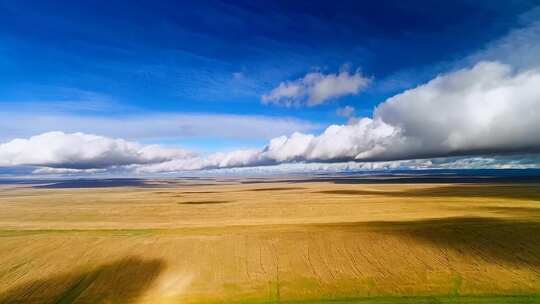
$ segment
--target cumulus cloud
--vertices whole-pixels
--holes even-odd
[[[61,168],[39,167],[41,168],[34,169],[31,174],[40,175],[79,175],[88,174],[107,173],[107,169],[106,168],[98,169],[79,169]]]
[[[79,169],[96,169],[114,166],[124,166],[143,173],[257,166],[299,162],[332,162],[355,161],[360,162],[387,161],[457,156],[491,155],[513,153],[540,153],[540,71],[534,68],[526,70],[514,70],[511,66],[497,62],[481,62],[471,67],[444,74],[422,85],[391,97],[377,107],[372,118],[359,118],[342,125],[331,125],[319,135],[296,132],[289,136],[283,136],[272,138],[263,149],[243,150],[201,156],[179,149],[168,149],[153,145],[144,145],[124,140],[80,133],[67,134],[60,132],[46,133],[26,139],[16,139],[0,145],[0,166],[29,165],[56,168]]]
[[[251,116],[197,114],[193,115],[164,115],[154,114],[147,117],[131,117],[110,118],[12,112],[3,111],[0,115],[0,140],[19,138],[0,144],[0,167],[21,166],[39,166],[35,174],[95,172],[119,167],[141,173],[146,173],[278,165],[288,168],[290,163],[304,168],[304,164],[315,163],[314,167],[331,169],[337,163],[343,168],[471,168],[539,167],[540,137],[540,58],[534,50],[539,49],[540,23],[536,22],[527,28],[516,30],[483,50],[462,60],[467,67],[440,75],[420,86],[407,90],[384,101],[375,108],[373,117],[353,118],[346,124],[329,126],[320,134],[308,134],[318,126],[302,121]],[[310,73],[298,80],[283,83],[262,98],[264,102],[289,106],[298,105],[314,106],[340,96],[359,93],[370,81],[357,72],[342,71],[336,74]],[[191,136],[213,138],[271,138],[266,146],[258,149],[199,155],[180,149],[169,149],[110,137],[134,138],[182,138]],[[82,131],[86,133],[51,132],[27,138],[34,134],[53,129],[63,129],[68,132]],[[338,110],[338,114],[351,116],[354,109],[346,107]],[[84,133],[104,134],[111,137],[91,135]],[[529,156],[518,158],[516,153]]]
[[[192,157],[193,153],[180,149],[169,149],[154,145],[143,145],[121,139],[114,139],[102,136],[80,133],[47,132],[27,139],[15,139],[0,145],[0,166],[10,166],[25,165],[69,169],[93,169],[136,164],[146,164],[167,161],[173,159]]]
[[[540,146],[540,77],[540,71],[536,69],[516,71],[510,66],[496,62],[480,62],[472,67],[441,75],[425,84],[391,97],[376,108],[373,118],[361,118],[345,125],[331,125],[320,135],[297,133],[272,139],[264,149],[213,155],[205,159],[198,160],[196,166],[189,168],[221,168],[293,162],[384,161],[469,155],[540,152]],[[171,169],[180,170],[185,167],[185,163],[164,163],[159,165],[161,170]]]
[[[540,138],[537,133],[540,128],[540,71],[534,69],[516,72],[510,66],[496,62],[481,62],[470,68],[464,69],[439,76],[425,84],[392,97],[381,104],[375,109],[374,118],[362,118],[352,124],[330,126],[319,136],[302,135],[298,134],[282,141],[294,144],[294,148],[287,147],[289,158],[311,161],[320,160],[390,160],[435,157],[458,155],[474,155],[487,153],[532,152],[540,151]],[[287,159],[280,151],[274,151],[282,159]],[[310,138],[301,143],[296,138]]]
[[[213,169],[230,168],[263,165],[268,164],[262,159],[260,150],[237,150],[232,152],[222,153],[216,153],[206,156],[198,156],[187,158],[179,158],[159,163],[147,165],[137,165],[131,166],[132,170],[138,173],[155,173],[168,172],[187,171],[207,169]]]
[[[351,74],[348,70],[343,70],[335,74],[324,74],[320,72],[312,72],[307,74],[302,78],[292,81],[283,82],[267,94],[261,97],[262,102],[266,104],[273,104],[285,106],[314,106],[322,104],[333,99],[348,95],[353,95],[358,93],[369,85],[370,79],[365,77],[358,71]]]
[[[394,127],[399,133],[399,139],[389,145],[374,158],[389,159],[426,157],[450,155],[466,155],[484,153],[526,152],[540,150],[540,139],[535,132],[540,126],[540,72],[537,68],[516,72],[511,66],[495,62],[481,62],[470,68],[440,76],[425,84],[392,97],[377,107],[374,117]]]

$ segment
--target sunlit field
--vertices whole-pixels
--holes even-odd
[[[540,303],[540,216],[540,184],[365,184],[307,181],[245,183],[238,180],[217,182],[201,181],[156,181],[119,187],[79,188],[34,187],[27,185],[3,185],[0,189],[0,303]]]

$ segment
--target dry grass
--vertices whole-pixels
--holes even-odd
[[[0,198],[0,303],[168,303],[296,301],[327,299],[361,298],[368,303],[370,297],[385,297],[385,303],[411,303],[395,296],[442,296],[441,303],[458,295],[534,295],[540,293],[540,185],[432,185],[428,184],[356,185],[311,182],[305,183],[210,184],[204,184],[159,188],[33,189],[14,187],[2,189]]]

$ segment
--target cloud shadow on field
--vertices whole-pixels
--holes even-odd
[[[52,189],[58,189],[81,188],[98,188],[121,187],[150,187],[146,180],[137,178],[111,178],[109,179],[78,179],[57,181],[43,185],[39,185],[33,186],[33,188]]]
[[[73,272],[59,275],[48,278],[31,281],[15,287],[0,294],[0,303],[55,303],[59,304],[72,303],[134,303],[139,299],[158,277],[165,267],[165,263],[158,259],[142,259],[135,257],[128,257],[118,261],[100,266],[90,271]]]
[[[369,190],[357,189],[344,189],[319,191],[318,193],[337,195],[383,196],[390,197],[423,197],[427,198],[446,197],[462,197],[485,198],[502,198],[513,199],[536,200],[540,201],[540,186],[534,185],[488,185],[458,185],[424,188],[419,188],[396,191]]]
[[[511,220],[490,218],[472,217],[459,217],[455,218],[432,219],[408,222],[378,222],[373,225],[380,227],[382,232],[415,239],[438,248],[449,248],[462,255],[473,256],[497,264],[507,264],[518,266],[528,267],[540,273],[540,226],[540,222],[534,221]]]
[[[225,204],[234,202],[235,201],[227,200],[206,200],[204,201],[192,201],[180,202],[177,204],[184,205],[197,205],[214,204]]]
[[[178,193],[185,194],[207,194],[222,193],[219,191],[183,191]]]
[[[478,209],[498,214],[503,214],[510,215],[516,217],[533,217],[540,218],[540,207],[532,207],[510,206],[487,206],[483,207],[475,207]]]
[[[298,190],[302,190],[307,188],[301,187],[273,187],[269,188],[261,188],[247,189],[242,191],[251,192],[256,192],[273,191],[279,191]]]

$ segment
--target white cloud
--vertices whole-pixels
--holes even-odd
[[[319,135],[305,133],[318,127],[305,121],[254,116],[197,114],[154,114],[143,116],[105,117],[89,117],[66,114],[6,112],[0,113],[0,140],[24,137],[54,129],[70,132],[78,131],[109,136],[104,137],[80,133],[68,134],[57,132],[47,133],[25,139],[16,139],[0,145],[0,166],[31,165],[43,166],[36,173],[57,172],[74,173],[118,167],[143,173],[275,165],[324,168],[330,169],[336,166],[344,168],[470,168],[539,167],[540,137],[540,57],[533,50],[540,49],[540,23],[536,22],[529,27],[513,31],[487,48],[463,60],[461,64],[483,60],[468,67],[440,75],[420,86],[407,90],[388,99],[377,107],[372,118],[355,118],[343,125],[332,125]],[[310,73],[301,79],[283,83],[263,98],[263,102],[285,105],[316,105],[340,96],[357,93],[370,82],[358,72],[353,74],[343,71],[337,74]],[[121,139],[113,139],[108,137],[119,137],[127,139],[177,139],[193,137],[271,139],[263,149],[234,151],[203,156],[180,150],[144,145]],[[535,157],[516,158],[515,153],[532,153]],[[345,107],[340,113],[345,115],[351,111]]]
[[[536,132],[540,127],[540,70],[533,69],[516,72],[510,66],[496,62],[480,62],[473,67],[440,76],[423,85],[392,97],[377,107],[374,117],[381,120],[399,130],[400,135],[398,140],[385,146],[385,150],[374,157],[384,159],[407,158],[468,154],[540,151],[540,139]]]
[[[106,173],[107,169],[104,168],[100,169],[79,169],[61,168],[39,167],[41,168],[34,169],[31,174],[40,175],[76,175],[89,174]]]
[[[290,174],[323,173],[327,174],[349,172],[400,170],[450,169],[515,169],[540,168],[540,157],[537,155],[511,155],[507,156],[490,156],[458,157],[427,159],[422,159],[391,161],[367,162],[354,162],[356,161],[330,163],[326,162],[294,163],[286,163],[275,165],[248,167],[238,167],[214,170],[202,170],[198,172],[201,174],[207,174],[214,175],[221,174],[225,175],[236,174],[243,175]]]
[[[345,70],[335,74],[324,74],[320,72],[312,72],[307,74],[302,78],[292,81],[282,82],[270,92],[261,97],[262,102],[266,104],[275,104],[289,107],[306,105],[309,106],[314,106],[322,104],[330,100],[347,95],[353,95],[358,93],[369,85],[370,79],[365,77],[358,71],[352,74]]]
[[[510,66],[496,62],[481,62],[472,67],[441,75],[427,83],[389,98],[375,109],[373,118],[359,118],[346,125],[330,125],[320,136],[296,132],[289,136],[274,137],[262,150],[243,150],[199,156],[179,149],[167,149],[157,146],[146,146],[129,141],[79,133],[67,134],[60,132],[51,132],[25,139],[16,139],[0,145],[0,166],[27,165],[73,169],[91,169],[124,166],[141,173],[162,172],[269,165],[296,162],[388,161],[466,155],[540,152],[540,137],[537,132],[540,128],[540,71],[533,69],[515,72]]]
[[[26,165],[68,169],[91,169],[134,164],[144,164],[160,162],[180,158],[193,157],[193,153],[180,149],[169,149],[154,145],[143,145],[121,139],[114,139],[95,135],[80,133],[67,134],[62,132],[50,132],[24,139],[15,139],[0,145],[0,166],[9,166]]]
[[[376,108],[373,119],[364,118],[351,125],[331,126],[320,136],[315,138],[303,159],[309,160],[316,159],[326,160],[335,159],[380,160],[406,159],[455,155],[471,155],[485,153],[498,153],[540,151],[540,137],[536,134],[540,127],[540,72],[535,69],[515,73],[510,66],[494,62],[481,62],[470,68],[439,76],[426,84],[399,94],[382,103]]]
[[[229,168],[250,166],[265,165],[265,164],[262,160],[260,151],[256,150],[237,150],[226,153],[217,153],[206,156],[198,156],[187,158],[179,158],[159,163],[147,165],[135,165],[130,168],[139,173],[150,173],[169,172],[186,171],[206,169],[210,169]]]
[[[464,155],[523,153],[540,151],[540,83],[540,71],[534,69],[517,72],[507,65],[496,62],[481,62],[472,67],[439,76],[425,84],[392,97],[377,107],[373,118],[361,118],[348,125],[331,125],[320,135],[297,133],[272,139],[264,149],[247,153],[224,154],[214,155],[204,160],[198,160],[197,169],[283,163],[296,161],[313,162],[319,161],[332,162],[353,160],[358,161],[384,161]],[[160,169],[167,169],[165,164],[161,164]],[[181,165],[174,168],[181,170]]]

